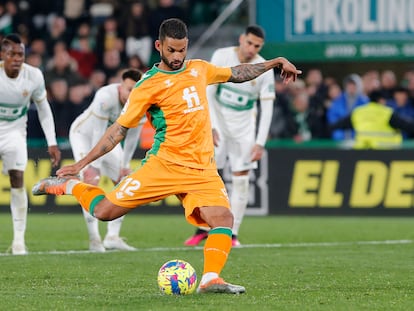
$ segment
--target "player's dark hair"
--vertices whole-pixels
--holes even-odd
[[[246,28],[245,33],[247,36],[250,33],[260,38],[265,39],[265,32],[263,28],[257,25],[250,25]]]
[[[1,47],[2,49],[7,46],[11,44],[11,43],[20,44],[22,43],[22,41],[19,35],[15,33],[12,33],[7,35],[2,39],[1,43]]]
[[[183,39],[188,37],[188,30],[186,24],[181,20],[177,18],[171,18],[163,21],[160,26],[159,31],[159,39],[160,41],[164,41],[166,37],[172,38],[175,39]]]
[[[130,79],[134,81],[137,81],[141,79],[142,73],[141,71],[137,69],[136,69],[133,68],[125,70],[122,74],[122,80]]]

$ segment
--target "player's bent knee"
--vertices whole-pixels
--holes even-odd
[[[102,221],[108,221],[116,219],[126,214],[131,209],[128,209],[111,204],[98,204],[95,209],[94,212],[94,217]]]
[[[210,207],[201,207],[200,210],[200,215],[203,220],[212,228],[217,227],[232,227],[233,225],[233,215],[229,209],[225,207],[220,206]]]

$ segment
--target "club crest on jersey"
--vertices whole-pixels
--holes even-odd
[[[25,89],[24,91],[23,89],[22,95],[23,97],[27,97],[29,95],[29,91]]]
[[[172,86],[173,84],[170,79],[168,79],[164,81],[165,84],[167,88]]]
[[[198,71],[196,69],[192,68],[190,72],[190,73],[193,77],[197,77],[198,75]]]

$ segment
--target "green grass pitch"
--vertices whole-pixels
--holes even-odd
[[[29,213],[26,240],[29,251],[28,256],[12,256],[5,253],[12,239],[11,216],[5,212],[0,214],[0,310],[7,310],[243,310],[412,310],[414,305],[414,219],[409,217],[305,217],[293,216],[247,217],[242,226],[239,238],[245,247],[233,249],[222,275],[227,281],[246,286],[246,295],[195,294],[179,297],[162,295],[157,288],[156,278],[159,267],[167,260],[178,258],[190,262],[201,278],[203,256],[201,247],[193,248],[183,247],[183,241],[195,230],[179,215],[143,215],[135,213],[126,216],[121,234],[132,245],[139,249],[134,252],[108,252],[103,254],[89,253],[86,229],[82,214],[63,214],[58,212],[49,214]],[[101,233],[105,232],[105,223],[100,223]]]

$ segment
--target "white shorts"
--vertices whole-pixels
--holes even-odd
[[[0,135],[0,156],[4,165],[2,170],[3,174],[8,175],[8,170],[14,170],[25,171],[27,165],[28,159],[26,133],[26,129],[15,129],[17,130]]]
[[[255,144],[255,136],[254,132],[252,132],[247,134],[240,137],[236,138],[227,137],[220,133],[218,134],[220,135],[219,146],[215,147],[215,158],[218,169],[223,169],[225,166],[227,158],[228,158],[231,171],[236,172],[254,169],[258,168],[257,167],[257,162],[251,162],[251,153],[253,148]]]
[[[116,181],[119,179],[122,161],[123,156],[123,152],[122,148],[119,143],[114,149],[100,158],[102,164],[98,167],[95,167],[99,169],[102,176],[108,176],[111,180]],[[90,137],[77,133],[70,132],[69,137],[71,145],[73,156],[75,161],[79,161],[81,159],[94,147],[90,141]],[[94,167],[94,163],[90,164]],[[82,177],[82,171],[81,174]]]

